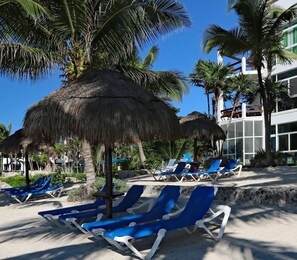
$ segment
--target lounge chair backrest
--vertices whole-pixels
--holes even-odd
[[[190,226],[195,224],[195,222],[203,217],[209,209],[215,197],[215,195],[216,189],[212,186],[197,186],[193,191],[191,195],[185,208],[179,217],[176,218],[177,221],[181,221],[184,225],[185,226]]]
[[[218,159],[217,159],[213,161],[208,170],[205,171],[207,172],[216,172],[219,168],[220,164],[222,160]]]
[[[51,178],[47,178],[40,187],[39,187],[34,190],[38,191],[43,190],[49,188],[49,187],[51,183]]]
[[[181,173],[184,169],[186,165],[186,162],[179,162],[174,171],[172,172],[175,173]]]
[[[36,186],[37,186],[37,187],[42,185],[44,183],[45,179],[45,177],[41,177],[37,179],[32,185],[33,187]]]
[[[168,185],[164,187],[157,200],[150,212],[153,213],[153,212],[159,216],[160,214],[161,216],[169,213],[176,203],[176,202],[180,195],[181,190],[180,186],[174,186]]]
[[[231,159],[226,165],[225,167],[227,171],[228,170],[235,168],[238,162],[239,161],[235,159]]]
[[[142,185],[133,185],[127,192],[120,204],[114,207],[113,210],[118,212],[125,211],[129,208],[131,207],[138,201],[144,190],[144,186]]]
[[[174,165],[174,164],[176,160],[177,159],[170,159],[167,165],[167,167],[175,166]]]

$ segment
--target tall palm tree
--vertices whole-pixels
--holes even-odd
[[[120,67],[124,74],[131,78],[142,86],[149,90],[162,99],[179,101],[182,99],[182,95],[188,91],[184,76],[183,78],[180,73],[176,71],[153,71],[152,68],[155,61],[159,53],[159,49],[157,46],[153,46],[143,60],[141,57],[140,58],[136,48],[128,60],[124,61]],[[140,156],[140,161],[143,167],[145,164],[146,158],[141,141],[137,143],[138,147]],[[148,75],[148,77],[138,76],[138,74],[143,75]]]
[[[219,100],[223,94],[222,88],[223,89],[226,82],[228,76],[233,72],[233,68],[227,64],[226,66],[210,61],[198,60],[195,65],[194,72],[189,75],[192,83],[197,86],[204,88],[207,95],[208,103],[208,116],[210,116],[209,93],[213,93],[214,108],[215,106],[216,108],[215,114],[218,120],[219,113],[217,105]]]
[[[257,71],[258,77],[258,83],[260,87],[260,93],[263,104],[265,129],[265,142],[266,156],[270,164],[272,164],[272,157],[270,140],[271,122],[271,117],[268,106],[268,92],[267,87],[264,83],[262,73],[263,68],[268,68],[268,77],[271,77],[273,58],[277,57],[283,61],[291,61],[292,55],[285,51],[282,42],[283,37],[282,32],[283,25],[296,17],[296,4],[285,10],[271,6],[268,0],[236,0],[232,2],[229,10],[234,10],[239,17],[239,26],[230,30],[226,30],[216,25],[210,25],[206,31],[204,43],[204,48],[206,52],[210,52],[214,47],[218,47],[221,53],[228,56],[241,55],[248,55],[253,65]]]
[[[14,43],[20,43],[28,52],[28,60],[39,52],[52,54],[51,64],[58,66],[62,69],[66,83],[82,75],[87,67],[93,66],[118,70],[119,64],[133,53],[136,45],[141,47],[144,43],[155,40],[159,36],[179,28],[190,25],[190,21],[185,10],[181,4],[173,0],[116,0],[103,0],[99,1],[91,0],[62,0],[48,1],[26,0],[21,8],[14,0],[1,0],[0,10],[6,4],[19,8],[21,13],[26,14],[31,2],[42,5],[43,15],[22,16],[25,25],[17,27],[12,31],[8,31],[12,36],[7,38]],[[85,159],[85,170],[87,175],[88,185],[95,176],[95,172],[91,156],[91,148],[89,142],[83,141],[82,148]],[[29,71],[45,72],[50,66],[45,66],[43,71],[37,70],[34,62]],[[31,37],[25,37],[24,33],[18,31],[29,25],[30,30],[25,31]],[[29,70],[8,71],[22,75]],[[14,27],[13,23],[8,22],[7,28]],[[141,75],[145,78],[150,78],[153,74]],[[6,67],[1,62],[0,69],[4,70]],[[4,56],[4,52],[0,52],[0,60]],[[4,51],[7,45],[2,44]]]

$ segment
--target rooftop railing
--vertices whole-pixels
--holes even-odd
[[[242,104],[233,108],[229,108],[227,109],[221,110],[221,119],[224,120],[228,120],[232,115],[232,118],[244,118],[249,117],[262,116],[263,113],[263,109],[262,104],[250,104],[242,103]],[[233,114],[232,112],[233,110]]]

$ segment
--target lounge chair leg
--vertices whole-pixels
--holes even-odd
[[[27,198],[25,199],[23,203],[26,203],[32,195],[33,194],[28,194]]]
[[[121,250],[126,249],[119,244],[119,243],[123,243],[136,255],[140,258],[143,259],[151,259],[154,255],[164,236],[165,236],[166,230],[164,229],[160,229],[158,233],[158,235],[149,253],[145,256],[144,256],[131,244],[135,241],[134,240],[133,238],[129,236],[119,237],[115,237],[115,241],[107,238],[104,238],[112,244],[116,246],[117,248]]]
[[[223,236],[226,225],[228,221],[228,219],[230,215],[231,209],[229,206],[225,205],[221,205],[217,207],[218,211],[214,213],[211,217],[197,221],[196,224],[196,226],[204,229],[213,239],[217,240],[221,238]],[[210,230],[206,227],[204,223],[208,222],[216,218],[223,213],[224,215],[219,232],[217,236],[214,236]]]

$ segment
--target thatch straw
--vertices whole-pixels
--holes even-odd
[[[191,120],[186,120],[182,122],[181,121],[183,120],[180,120],[183,133],[184,137],[191,138],[196,138],[199,140],[208,139],[221,140],[225,140],[226,136],[222,128],[218,125],[210,120],[206,118],[199,118]]]
[[[92,143],[103,143],[107,145],[112,145],[116,142],[128,143],[151,139],[156,137],[165,140],[173,140],[180,136],[180,127],[174,112],[162,101],[138,85],[128,78],[114,71],[106,70],[89,69],[81,77],[70,84],[55,91],[48,96],[34,105],[27,111],[24,121],[24,127],[26,132],[31,138],[39,140],[45,138],[53,140],[57,140],[62,136],[66,137],[71,135],[75,135]]]
[[[5,139],[0,143],[0,152],[2,152],[7,154],[11,154],[19,152],[23,150],[27,152],[43,151],[48,153],[51,155],[56,153],[55,150],[52,145],[44,143],[45,142],[37,143],[33,142],[30,138],[27,137],[24,132],[22,128],[16,131],[16,132]]]

